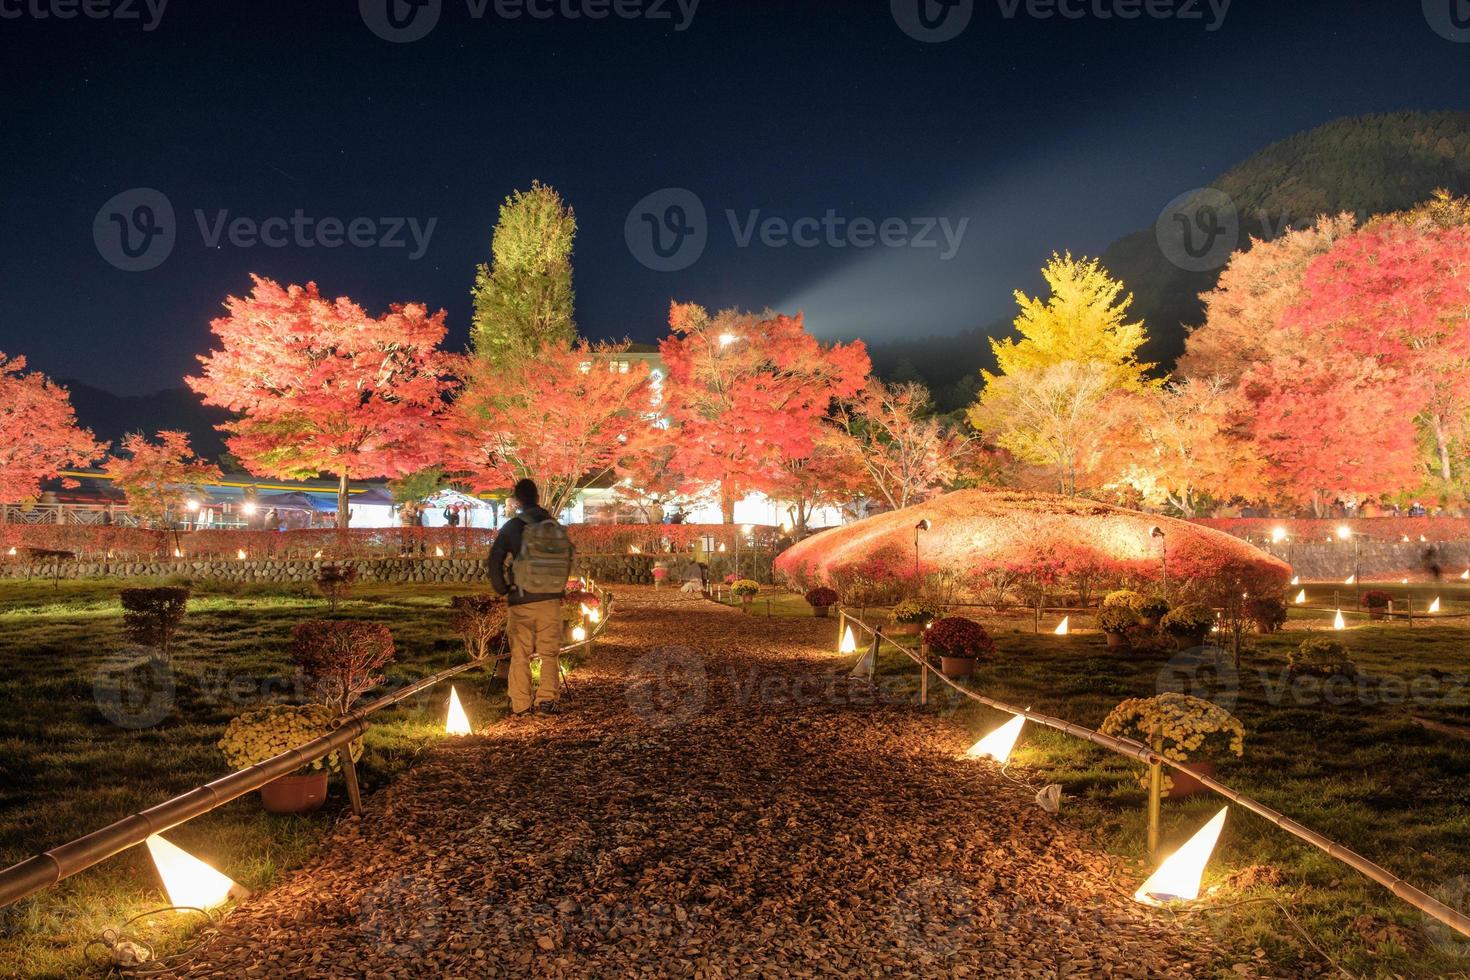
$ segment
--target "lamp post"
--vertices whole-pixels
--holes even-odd
[[[915,526],[914,544],[915,558],[914,574],[916,581],[920,574],[920,533],[932,529],[932,524],[930,520],[926,518],[919,521]]]
[[[1151,538],[1158,539],[1160,543],[1162,579],[1162,588],[1166,593],[1168,588],[1167,567],[1167,548],[1166,535],[1162,528],[1158,526],[1153,526],[1150,531]]]

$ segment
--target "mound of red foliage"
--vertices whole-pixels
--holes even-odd
[[[1236,537],[1184,521],[1141,513],[1086,500],[1032,492],[978,489],[957,491],[906,509],[877,516],[809,537],[778,556],[775,569],[798,589],[830,584],[849,601],[883,602],[903,593],[920,580],[942,575],[961,591],[1026,596],[1042,591],[1069,591],[1086,603],[1103,590],[1125,584],[1158,588],[1167,574],[1170,592],[1190,592],[1202,601],[1217,602],[1232,594],[1278,594],[1290,578],[1289,566]],[[926,519],[928,530],[916,529]]]

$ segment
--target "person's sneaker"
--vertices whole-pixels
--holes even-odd
[[[562,710],[558,701],[546,701],[535,705],[533,710],[541,714],[552,715],[556,715],[560,714]]]
[[[504,716],[506,720],[514,722],[525,720],[532,716],[535,712],[533,708],[529,708],[518,712],[513,710]]]

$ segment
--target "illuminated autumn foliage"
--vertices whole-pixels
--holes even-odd
[[[848,398],[861,391],[871,367],[862,342],[824,347],[804,329],[802,317],[727,311],[712,317],[698,305],[674,303],[669,316],[673,335],[662,342],[661,352],[669,373],[666,389],[667,411],[678,447],[674,464],[687,485],[716,486],[726,522],[732,522],[734,502],[747,494],[779,483],[781,468],[787,461],[811,456],[834,400]]]
[[[55,384],[39,372],[27,372],[25,357],[9,357],[0,352],[0,504],[33,500],[39,495],[42,481],[57,477],[64,469],[87,465],[102,452],[89,431],[78,427],[67,390]]]
[[[352,479],[402,476],[439,461],[438,421],[449,386],[445,356],[437,349],[446,334],[443,311],[432,315],[420,304],[397,305],[376,318],[345,297],[333,300],[323,297],[315,284],[285,286],[255,275],[251,295],[226,299],[227,315],[211,322],[219,348],[201,357],[202,373],[185,381],[209,403],[241,414],[238,420],[222,425],[229,450],[257,475],[295,479],[331,474],[339,480],[338,527],[348,526],[347,483]]]
[[[129,434],[123,441],[122,454],[107,460],[105,471],[113,486],[125,494],[129,510],[149,524],[161,526],[182,516],[190,496],[201,493],[202,485],[218,480],[222,474],[218,467],[196,456],[190,446],[187,434],[179,431],[160,431],[153,442],[140,433]]]

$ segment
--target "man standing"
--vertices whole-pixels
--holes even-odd
[[[518,513],[498,532],[489,557],[491,585],[499,595],[508,597],[508,635],[511,647],[508,688],[513,716],[522,716],[532,710],[553,715],[559,711],[559,652],[562,640],[562,601],[573,560],[573,550],[565,529],[539,504],[539,490],[533,481],[523,478],[515,486],[512,495]],[[533,699],[530,663],[533,658],[540,658],[540,680]]]

